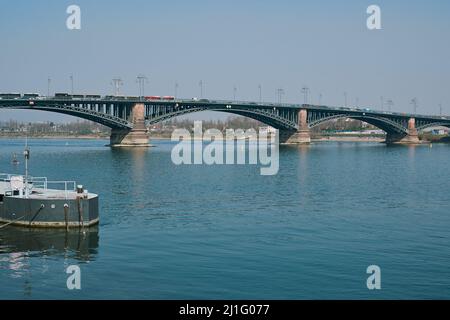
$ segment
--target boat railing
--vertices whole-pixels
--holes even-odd
[[[68,192],[77,190],[76,189],[76,182],[74,181],[45,181],[45,190],[51,189],[52,190],[59,190],[64,191],[66,200],[68,197]]]
[[[76,190],[76,181],[48,181],[47,177],[28,177],[28,183],[31,184],[31,188],[36,189],[41,189],[45,191],[49,190],[49,189],[53,190],[64,191],[67,199],[68,193]],[[10,179],[18,174],[12,174],[0,173],[0,181],[4,181],[8,182],[12,180]]]

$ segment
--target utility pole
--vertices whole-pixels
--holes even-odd
[[[112,84],[115,90],[115,94],[117,97],[120,93],[120,86],[124,85],[123,84],[123,82],[121,78],[119,77],[112,79],[111,85]]]
[[[47,93],[47,97],[50,97],[50,93],[51,79],[52,78],[48,77],[47,86],[47,90],[48,88]]]
[[[390,112],[394,104],[392,100],[390,99],[386,102],[387,108],[388,106],[388,111]]]
[[[199,81],[200,91],[200,98],[203,98],[203,80],[201,80]]]
[[[411,101],[412,106],[413,104],[414,114],[418,113],[417,112],[418,104],[417,98],[413,98]]]
[[[308,94],[310,90],[309,89],[307,86],[303,86],[301,90],[304,96],[304,104],[308,104]]]
[[[144,97],[144,89],[146,81],[148,84],[148,79],[145,75],[141,74],[138,74],[136,82],[138,83],[139,87],[139,97]]]
[[[284,95],[285,91],[284,93],[284,89],[280,88],[278,90],[277,88],[278,102],[279,103],[281,104],[282,99],[282,95]]]
[[[73,74],[70,75],[71,89],[71,93],[73,96],[74,92],[74,81]]]
[[[262,100],[262,88],[261,84],[258,85],[259,93],[259,101],[261,104]]]

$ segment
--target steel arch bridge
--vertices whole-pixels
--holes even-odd
[[[437,126],[443,126],[450,127],[450,117],[420,115],[377,111],[366,109],[299,104],[263,103],[199,99],[183,99],[150,101],[138,98],[114,97],[94,98],[68,98],[60,99],[53,97],[38,97],[31,99],[22,98],[8,99],[0,99],[0,109],[16,109],[49,111],[78,117],[102,124],[114,130],[120,130],[124,132],[135,130],[139,124],[142,131],[142,122],[153,124],[178,116],[201,111],[216,111],[245,116],[259,121],[282,131],[291,132],[305,131],[331,120],[346,118],[356,119],[369,123],[391,135],[408,135],[415,131]],[[141,106],[140,112],[136,112],[136,106]]]

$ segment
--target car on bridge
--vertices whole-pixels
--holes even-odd
[[[55,93],[54,98],[57,99],[71,99],[71,95],[70,97],[68,93]]]
[[[19,93],[4,93],[0,94],[0,99],[20,99],[22,95]]]
[[[85,98],[88,99],[101,99],[101,95],[97,95],[93,94],[91,95],[86,95]]]
[[[145,98],[144,96],[145,100],[149,101],[153,101],[157,100],[155,101],[161,100],[161,97],[159,96],[145,96]]]
[[[37,93],[25,93],[24,95],[23,93],[23,98],[26,99],[37,99],[40,95]]]

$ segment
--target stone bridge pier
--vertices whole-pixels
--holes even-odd
[[[410,118],[408,121],[408,128],[407,133],[402,134],[398,133],[390,133],[388,132],[386,136],[386,143],[391,144],[419,144],[420,142],[417,129],[416,130],[415,118]]]
[[[110,139],[110,146],[115,147],[150,147],[148,131],[145,125],[145,107],[143,103],[138,103],[132,106],[131,115],[133,126],[132,130],[122,129],[112,129]]]
[[[307,121],[307,109],[300,109],[298,113],[298,125],[299,129],[296,131],[282,130],[281,129],[279,133],[280,137],[279,136],[280,143],[287,144],[309,144],[311,141],[310,134],[310,130]]]

